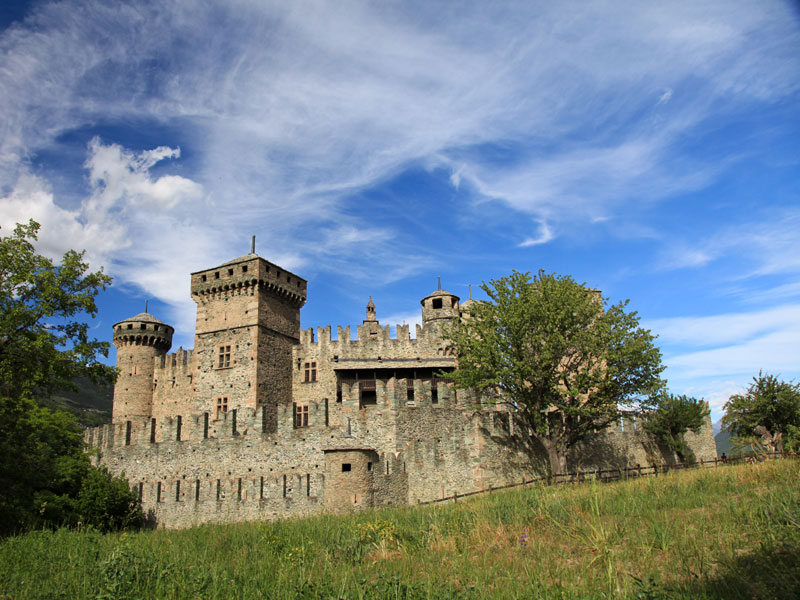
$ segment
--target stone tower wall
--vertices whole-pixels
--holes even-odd
[[[194,410],[198,412],[215,412],[220,399],[224,399],[228,410],[249,408],[253,410],[262,405],[268,405],[268,420],[272,430],[277,429],[277,405],[291,405],[292,348],[299,340],[299,309],[305,301],[306,281],[254,255],[248,255],[219,267],[192,274],[191,293],[198,306],[194,356]]]
[[[176,353],[164,355],[155,359],[153,378],[153,396],[152,417],[161,420],[179,415],[187,416],[199,411],[192,402],[193,397],[194,359],[193,351],[180,348]]]
[[[114,391],[112,422],[118,422],[130,419],[151,416],[153,402],[155,361],[162,358],[171,345],[172,328],[162,323],[131,321],[124,321],[115,325],[113,336],[113,342],[117,350],[116,364],[118,376]]]

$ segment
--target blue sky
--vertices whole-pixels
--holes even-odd
[[[370,294],[384,323],[419,320],[419,299],[434,289],[439,275],[446,289],[466,299],[468,287],[515,270],[566,273],[639,312],[644,324],[658,334],[671,390],[709,399],[716,420],[728,395],[741,391],[759,370],[800,379],[800,12],[795,3],[775,2],[400,2],[103,2],[69,1],[5,4],[0,19],[0,224],[5,230],[33,216],[43,224],[39,248],[54,257],[70,247],[86,249],[91,262],[114,276],[114,286],[101,297],[96,336],[109,340],[113,322],[139,312],[149,297],[150,311],[177,328],[175,346],[193,346],[194,305],[188,295],[189,273],[245,254],[255,233],[259,254],[309,279],[309,300],[302,312],[303,327],[359,323]]]

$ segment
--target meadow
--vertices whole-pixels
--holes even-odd
[[[800,462],[790,459],[754,464],[690,470],[612,483],[590,482],[571,486],[535,487],[497,492],[450,504],[375,510],[368,512],[272,522],[206,526],[177,531],[162,530],[104,535],[93,531],[40,531],[0,541],[0,599],[64,598],[69,599],[364,598],[760,598],[800,599]]]

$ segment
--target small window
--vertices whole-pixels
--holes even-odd
[[[216,280],[220,278],[220,276],[219,272],[215,272],[214,276]]]
[[[435,309],[440,309],[443,307],[443,303],[442,298],[434,298],[432,302],[432,308]]]
[[[218,363],[217,368],[223,368],[230,367],[231,363],[231,345],[220,345],[218,352]]]
[[[206,282],[207,280],[207,275],[203,274],[205,275],[201,275],[201,282]]]
[[[229,276],[233,276],[234,272],[235,271],[231,268],[229,269],[228,270],[228,274]]]
[[[247,265],[243,265],[242,268],[242,272],[245,273],[248,271],[248,267]]]
[[[133,328],[133,325],[129,323],[127,326],[127,330],[128,328],[129,330]]]
[[[367,465],[367,471],[370,472],[372,471],[372,462],[368,462]]]
[[[317,378],[316,362],[305,362],[305,373],[304,382],[316,382]]]
[[[224,414],[228,412],[228,397],[217,397],[216,418],[218,419]]]
[[[342,472],[350,472],[351,470],[351,464],[349,463],[343,463],[342,466]]]
[[[438,402],[438,391],[434,386],[431,391],[431,398],[432,404],[437,404]]]
[[[309,422],[308,420],[309,414],[309,405],[295,405],[295,427],[298,428],[303,427],[307,427]]]

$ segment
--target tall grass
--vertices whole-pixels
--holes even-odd
[[[356,514],[258,523],[205,526],[186,530],[104,535],[94,532],[36,532],[0,542],[0,598],[82,598],[97,599],[172,598],[489,598],[800,598],[800,465],[791,459],[758,464],[671,473],[666,476],[606,484],[589,483],[571,487],[544,487],[500,492],[455,504],[374,511]]]

